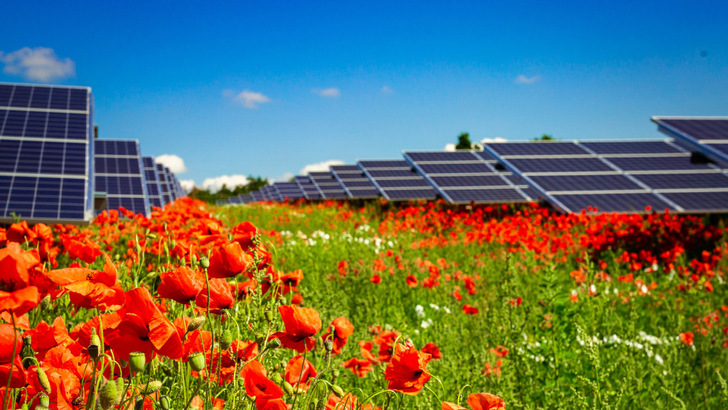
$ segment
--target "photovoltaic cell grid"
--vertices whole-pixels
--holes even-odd
[[[88,165],[93,151],[92,126],[93,100],[90,89],[83,87],[37,86],[17,84],[0,84],[0,220],[5,221],[13,220],[13,213],[29,221],[70,222],[88,221],[93,215],[93,169]]]
[[[153,157],[143,157],[142,159],[144,167],[144,173],[147,186],[148,199],[151,206],[162,207],[166,204],[163,201],[162,190],[155,162]]]
[[[523,191],[529,187],[515,185],[483,158],[470,151],[461,151],[457,152],[403,152],[404,157],[419,173],[423,175],[445,200],[452,203],[468,203],[472,202],[487,203],[514,202],[526,202],[532,199]]]
[[[675,210],[685,212],[728,212],[728,203],[711,200],[696,201],[696,197],[704,199],[709,197],[724,198],[728,189],[728,177],[723,170],[714,164],[695,161],[693,155],[671,139],[660,141],[583,142],[579,144],[596,153],[604,161],[619,169],[627,175],[647,187]]]
[[[165,173],[168,186],[168,192],[170,197],[170,201],[173,202],[178,198],[177,193],[174,186],[175,184],[175,179],[174,175],[170,170],[168,167],[164,166],[164,171]]]
[[[343,187],[330,171],[326,171],[322,172],[310,172],[308,175],[312,183],[319,191],[324,199],[344,199],[348,197]]]
[[[330,167],[331,173],[339,182],[345,191],[349,198],[356,199],[371,199],[380,197],[380,192],[367,176],[366,177],[358,166],[354,165],[337,165]]]
[[[486,152],[530,185],[546,199],[557,207],[567,212],[578,212],[583,209],[596,208],[600,212],[644,212],[647,205],[656,210],[663,210],[667,208],[674,210],[679,209],[631,175],[626,174],[616,166],[604,160],[595,152],[574,142],[551,142],[524,142],[486,143],[484,147]]]
[[[293,182],[278,182],[273,184],[279,196],[285,200],[294,200],[304,198],[303,192],[297,183]]]
[[[315,187],[311,181],[308,176],[295,176],[294,179],[301,189],[306,199],[313,200],[318,199],[322,199],[320,191]]]
[[[428,200],[437,198],[437,192],[428,181],[414,170],[406,160],[363,160],[356,163],[359,167],[372,182],[386,199],[392,201],[417,200],[423,199]]]
[[[160,184],[161,190],[161,195],[163,203],[166,204],[172,202],[172,198],[170,192],[170,188],[167,174],[165,168],[162,164],[155,164]]]
[[[259,191],[255,191],[250,193],[251,198],[251,202],[259,202],[264,200],[264,198],[261,192]]]
[[[138,142],[134,140],[100,140],[96,139],[95,144],[94,167],[95,171],[96,191],[106,193],[108,210],[117,209],[123,207],[138,214],[149,215],[150,209],[144,172]]]
[[[728,167],[728,117],[652,117],[653,121],[658,124],[658,129],[669,136],[675,138],[680,142],[687,146],[692,150],[698,151],[724,167]]]

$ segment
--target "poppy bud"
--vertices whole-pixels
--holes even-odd
[[[20,353],[22,360],[23,365],[27,368],[31,366],[36,363],[34,356],[34,352],[31,346],[31,336],[23,336],[23,345]]]
[[[147,384],[143,390],[142,389],[142,394],[149,395],[154,393],[158,391],[162,386],[162,382],[158,381],[155,380]]]
[[[279,384],[284,381],[283,380],[282,376],[278,373],[274,373],[271,379],[272,380],[277,384]]]
[[[42,299],[41,304],[41,308],[42,310],[46,310],[50,308],[52,306],[51,299],[50,295],[47,295]]]
[[[26,403],[25,403],[21,406],[20,410],[29,410],[28,404]]]
[[[269,323],[273,321],[273,313],[269,310],[268,310],[264,312],[264,316],[265,318]]]
[[[331,384],[330,387],[331,391],[339,397],[344,397],[345,395],[345,393],[341,387],[337,385]]]
[[[153,241],[156,241],[157,237],[157,235],[151,232],[146,234],[146,239]]]
[[[200,371],[204,369],[205,369],[205,359],[202,353],[200,352],[196,352],[189,355],[189,360],[188,360],[192,369],[199,372]]]
[[[88,351],[91,358],[95,361],[99,358],[100,343],[101,345],[100,339],[96,332],[95,328],[92,328],[92,333],[90,338],[90,342],[88,347]]]
[[[138,397],[140,398],[137,398],[134,406],[134,410],[143,410],[144,408],[144,401],[143,397]]]
[[[275,338],[270,340],[269,340],[265,347],[268,349],[274,349],[280,347],[282,343],[281,342],[279,339]]]
[[[124,380],[122,377],[118,377],[116,381],[117,387],[117,392],[116,397],[113,405],[117,405],[121,403],[122,397],[125,391],[124,384]]]
[[[145,367],[146,363],[146,358],[144,353],[140,352],[132,352],[129,356],[129,361],[130,369],[135,373],[143,371]]]
[[[293,395],[295,392],[293,387],[288,381],[284,381],[283,384],[283,388],[286,393],[290,395]]]
[[[38,405],[33,409],[36,410],[49,410],[49,408],[48,407],[40,406],[42,405]]]
[[[328,340],[324,341],[324,347],[326,351],[327,352],[331,352],[333,349],[333,343],[330,339],[326,339]]]
[[[50,395],[52,391],[51,388],[48,378],[43,368],[37,365],[36,369],[36,373],[40,384],[43,389],[46,393]]]
[[[171,407],[170,400],[168,396],[162,396],[160,400],[160,404],[163,410],[169,410]]]
[[[206,319],[204,316],[198,316],[196,317],[190,321],[187,327],[187,332],[191,332],[198,329],[199,328],[205,323]]]
[[[191,254],[190,259],[191,263],[193,266],[197,264],[198,260],[196,254],[192,253],[194,254]]]
[[[117,385],[115,381],[109,379],[101,389],[99,393],[99,404],[103,410],[107,410],[112,407],[115,403],[117,396]]]
[[[39,397],[39,404],[44,407],[49,407],[49,396],[45,394],[41,393]]]
[[[260,346],[264,346],[266,341],[266,339],[265,335],[258,333],[255,338],[255,342]]]
[[[210,263],[209,260],[209,258],[205,257],[204,257],[200,259],[200,265],[204,268],[208,268]]]
[[[222,335],[220,342],[220,346],[222,350],[227,350],[230,346],[233,340],[233,338],[232,334],[229,330],[225,330]]]
[[[137,241],[135,245],[135,250],[137,255],[140,255],[142,250],[142,249],[138,241]]]

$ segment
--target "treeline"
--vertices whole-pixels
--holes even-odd
[[[201,200],[210,203],[216,203],[217,201],[226,199],[258,190],[268,185],[268,178],[254,177],[248,177],[249,182],[245,185],[237,185],[231,189],[224,184],[220,189],[214,192],[196,187],[188,195],[192,198]]]

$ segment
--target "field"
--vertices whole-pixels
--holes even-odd
[[[90,227],[15,224],[0,234],[0,358],[3,408],[121,408],[340,409],[633,408],[728,408],[728,297],[725,274],[728,257],[728,242],[723,220],[658,213],[639,215],[558,215],[537,206],[472,206],[457,208],[440,203],[389,204],[305,203],[215,207],[184,198],[147,218],[126,212],[100,215]]]

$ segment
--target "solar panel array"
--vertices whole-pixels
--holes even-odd
[[[311,200],[322,199],[321,193],[311,181],[307,176],[295,176],[294,180],[298,185],[301,189],[303,193],[305,198]]]
[[[304,198],[303,192],[298,184],[294,182],[278,182],[273,184],[274,187],[277,191],[279,197],[289,200],[293,200],[297,199]]]
[[[348,197],[340,182],[333,176],[331,172],[312,172],[308,174],[311,183],[318,189],[323,199],[343,199]]]
[[[147,191],[149,202],[151,206],[161,207],[166,203],[163,202],[162,189],[154,158],[144,156],[142,160],[144,168],[144,174],[147,186]]]
[[[89,163],[93,153],[93,98],[89,87],[63,87],[14,84],[0,84],[0,221],[9,222],[16,216],[32,221],[69,222],[81,222],[89,220],[93,213],[93,170]]]
[[[514,184],[504,173],[497,171],[494,166],[483,157],[472,151],[459,151],[455,152],[404,152],[404,157],[440,194],[444,199],[451,203],[468,203],[472,202],[487,203],[514,202],[528,202],[532,200],[525,191],[528,186]]]
[[[725,167],[728,167],[728,117],[653,117],[652,120],[658,124],[658,129],[664,133],[675,138],[690,149],[700,152]]]
[[[348,197],[354,199],[371,199],[380,197],[380,192],[368,177],[366,177],[361,169],[355,165],[336,165],[330,167],[331,174],[341,185]]]
[[[404,160],[362,160],[357,164],[364,173],[372,182],[381,193],[383,197],[390,201],[423,200],[431,200],[437,198],[437,193],[430,183]]]
[[[130,145],[111,140],[94,139],[93,96],[89,87],[13,84],[4,84],[0,85],[0,222],[10,222],[17,216],[30,222],[71,223],[88,222],[99,210],[94,208],[96,199],[106,199],[98,202],[111,209],[120,206],[147,214],[150,202],[157,204],[158,196],[144,194],[158,191],[149,162],[142,162],[137,142]],[[185,195],[178,183],[175,189],[178,195]]]

